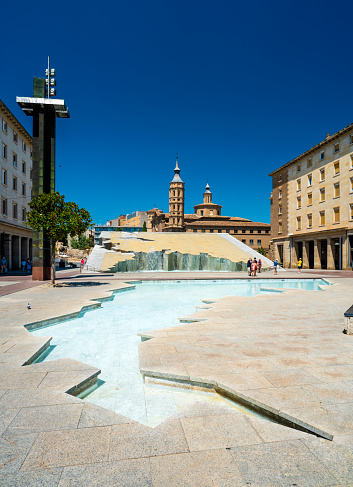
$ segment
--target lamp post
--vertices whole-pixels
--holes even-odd
[[[64,100],[50,98],[56,96],[56,90],[55,69],[50,68],[50,59],[48,56],[48,67],[45,72],[46,78],[33,78],[33,97],[16,97],[17,102],[27,116],[33,116],[33,180],[32,194],[34,198],[42,194],[49,194],[55,192],[55,140],[56,118],[70,118],[69,111]],[[38,232],[33,230],[33,265],[32,280],[51,280],[51,242],[48,238],[45,231]]]

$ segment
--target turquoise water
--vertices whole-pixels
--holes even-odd
[[[72,358],[99,368],[102,372],[100,378],[105,383],[88,396],[88,400],[136,420],[153,426],[189,403],[190,394],[184,392],[173,392],[150,388],[143,383],[138,364],[138,345],[141,341],[137,333],[179,325],[179,319],[195,312],[197,306],[203,305],[202,300],[209,301],[227,296],[255,296],[256,294],[269,292],[273,289],[298,288],[310,291],[320,290],[320,286],[327,285],[326,281],[320,279],[304,280],[280,279],[272,280],[262,279],[254,281],[249,280],[199,281],[151,281],[136,284],[135,289],[115,295],[114,300],[102,303],[102,308],[85,313],[82,317],[45,328],[38,329],[32,332],[34,336],[53,336],[51,345],[55,347],[44,360],[53,360],[61,358]]]

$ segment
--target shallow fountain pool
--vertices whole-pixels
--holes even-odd
[[[150,384],[144,384],[139,370],[138,353],[139,333],[179,325],[179,319],[195,312],[196,307],[203,304],[202,300],[212,300],[227,296],[254,296],[260,293],[270,293],[273,289],[296,288],[308,290],[320,290],[320,286],[329,284],[321,279],[262,279],[248,280],[223,280],[153,281],[137,283],[135,288],[127,292],[117,293],[112,301],[103,302],[101,308],[86,313],[81,317],[44,328],[37,329],[31,332],[36,336],[52,336],[51,351],[43,360],[53,360],[61,358],[73,358],[101,369],[100,379],[105,382],[86,398],[91,402],[117,412],[145,424],[155,426],[196,399],[221,403],[225,408],[234,406],[222,401],[217,395],[206,392],[189,391]]]

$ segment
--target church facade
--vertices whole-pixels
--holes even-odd
[[[238,217],[224,216],[221,214],[222,206],[217,204],[213,203],[209,184],[207,183],[203,197],[203,203],[195,205],[193,214],[184,214],[185,194],[185,187],[180,175],[180,170],[177,159],[173,179],[170,183],[169,192],[169,213],[164,212],[155,207],[147,212],[148,220],[147,227],[147,231],[152,232],[182,232],[205,233],[228,233],[255,250],[262,246],[268,252],[270,251],[271,231],[271,227],[269,223],[255,222],[248,219]]]

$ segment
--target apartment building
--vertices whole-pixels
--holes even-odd
[[[32,184],[32,138],[17,119],[0,99],[0,144],[1,148],[0,167],[1,172],[0,193],[1,204],[0,211],[0,251],[1,257],[6,256],[9,270],[20,269],[21,259],[32,258],[32,231],[25,225],[26,215],[31,198]]]
[[[272,178],[273,186],[271,197],[271,219],[272,239],[275,255],[285,267],[296,267],[298,259],[302,257],[304,268],[323,269],[352,269],[353,251],[353,123],[333,135],[327,134],[326,139],[269,174]]]

